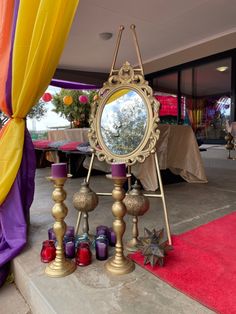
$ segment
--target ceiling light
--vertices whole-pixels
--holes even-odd
[[[106,40],[108,40],[114,35],[110,32],[102,32],[104,33],[100,33],[99,36],[101,39]]]
[[[228,68],[228,66],[219,66],[221,67],[217,67],[216,70],[220,72],[225,72]]]

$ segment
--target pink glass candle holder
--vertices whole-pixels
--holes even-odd
[[[56,255],[56,249],[53,240],[47,240],[43,242],[41,251],[40,256],[41,254],[41,261],[44,263],[48,263],[55,259]]]
[[[52,163],[51,170],[51,174],[52,178],[66,178],[67,176],[67,164],[65,163],[54,163],[53,165]]]
[[[85,242],[80,242],[82,243],[79,243],[76,255],[76,264],[79,266],[86,266],[90,264],[91,264],[92,256],[90,249],[89,244]]]
[[[111,171],[112,177],[126,177],[126,164],[124,163],[112,163],[111,166]]]

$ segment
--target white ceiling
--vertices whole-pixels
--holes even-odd
[[[80,0],[78,8],[68,40],[60,60],[58,68],[74,69],[82,71],[105,72],[109,72],[111,65],[118,31],[120,24],[125,26],[119,51],[117,67],[127,60],[132,64],[137,64],[137,60],[131,32],[129,28],[131,24],[135,24],[143,63],[145,63],[184,49],[222,36],[228,34],[236,32],[236,0],[147,0],[143,1],[139,0]],[[107,41],[102,40],[98,35],[103,32],[111,32],[115,35]]]

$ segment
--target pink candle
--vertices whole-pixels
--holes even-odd
[[[124,163],[114,163],[111,165],[111,169],[112,177],[126,177],[126,164]]]
[[[54,163],[53,165],[52,163],[51,170],[51,176],[54,178],[63,178],[67,177],[67,164],[65,163]]]

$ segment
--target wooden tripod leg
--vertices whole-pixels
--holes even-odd
[[[158,160],[156,152],[154,155],[155,157],[156,173],[157,171],[158,182],[160,190],[164,213],[165,223],[166,224],[167,236],[169,244],[170,245],[172,245],[171,235],[169,223],[168,216],[165,199],[163,187],[161,175]]]
[[[92,168],[95,156],[95,153],[92,153],[92,155],[89,167],[88,173],[86,179],[86,183],[89,183],[90,179],[91,173]],[[82,212],[79,212],[78,214],[75,230],[75,235],[77,235],[79,230],[80,222],[81,222]]]

